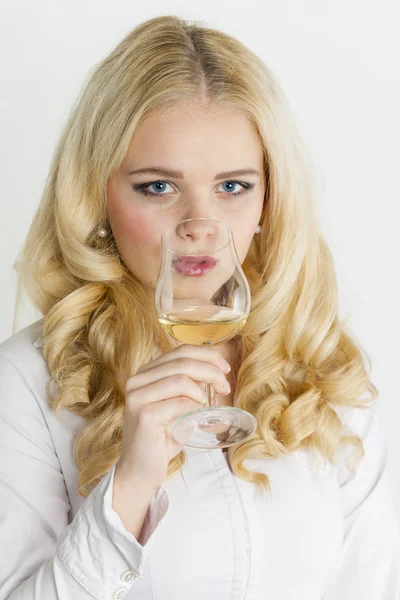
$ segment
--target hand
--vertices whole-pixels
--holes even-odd
[[[116,468],[115,478],[122,480],[126,483],[130,481],[141,484],[150,490],[156,490],[165,478],[170,460],[182,450],[183,445],[173,439],[168,430],[170,423],[183,414],[205,406],[206,402],[205,392],[198,383],[210,383],[217,393],[227,395],[230,391],[224,371],[228,372],[217,347],[183,344],[139,368],[135,375],[127,380],[126,387],[126,401],[123,436],[121,455]]]

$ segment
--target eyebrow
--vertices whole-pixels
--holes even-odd
[[[157,174],[174,178],[179,179],[183,179],[184,175],[181,171],[177,171],[165,169],[160,167],[148,167],[129,171],[127,175],[142,174]],[[251,168],[246,168],[233,171],[223,172],[215,175],[215,180],[223,178],[227,178],[236,176],[241,175],[255,175],[260,177],[260,173],[256,170]]]

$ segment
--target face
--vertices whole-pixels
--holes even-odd
[[[241,115],[191,103],[178,105],[159,113],[154,113],[138,126],[132,138],[128,152],[118,174],[108,183],[108,217],[120,255],[129,269],[141,282],[150,298],[154,298],[154,293],[161,261],[161,235],[166,228],[180,220],[201,217],[216,219],[225,223],[231,228],[237,253],[242,265],[262,214],[265,186],[262,145],[253,126]],[[131,174],[130,171],[155,168],[178,172],[173,175],[153,172]],[[219,175],[243,169],[252,169],[259,173]],[[185,235],[191,232],[186,228]]]

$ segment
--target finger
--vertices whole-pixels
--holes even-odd
[[[194,401],[203,406],[206,404],[206,398],[204,390],[196,383],[187,376],[183,374],[174,375],[154,381],[145,386],[131,390],[127,394],[127,402],[133,407],[142,406],[147,404],[170,399],[174,397],[183,396],[191,398]]]
[[[145,372],[155,367],[175,359],[188,357],[200,361],[211,363],[220,368],[224,373],[229,372],[226,368],[228,364],[221,356],[219,351],[216,347],[206,346],[198,346],[186,344],[182,344],[182,345],[141,366],[136,373],[140,373]]]
[[[182,374],[195,381],[198,382],[211,384],[218,393],[226,393],[229,389],[226,378],[220,367],[210,363],[189,358],[185,356],[172,361],[168,361],[158,366],[157,369],[150,369],[144,372],[138,373],[127,381],[126,390],[129,392],[147,385],[152,382],[172,376]]]
[[[162,401],[154,402],[146,405],[141,408],[138,414],[138,425],[150,429],[154,432],[156,427],[160,427],[164,429],[167,427],[182,415],[198,409],[199,405],[189,397],[182,395]]]

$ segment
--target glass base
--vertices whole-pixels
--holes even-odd
[[[222,448],[229,447],[243,441],[251,436],[255,432],[257,425],[256,419],[249,413],[238,408],[224,406],[222,407],[214,407],[201,409],[187,413],[178,418],[171,426],[171,435],[180,443],[191,447],[203,449]]]

